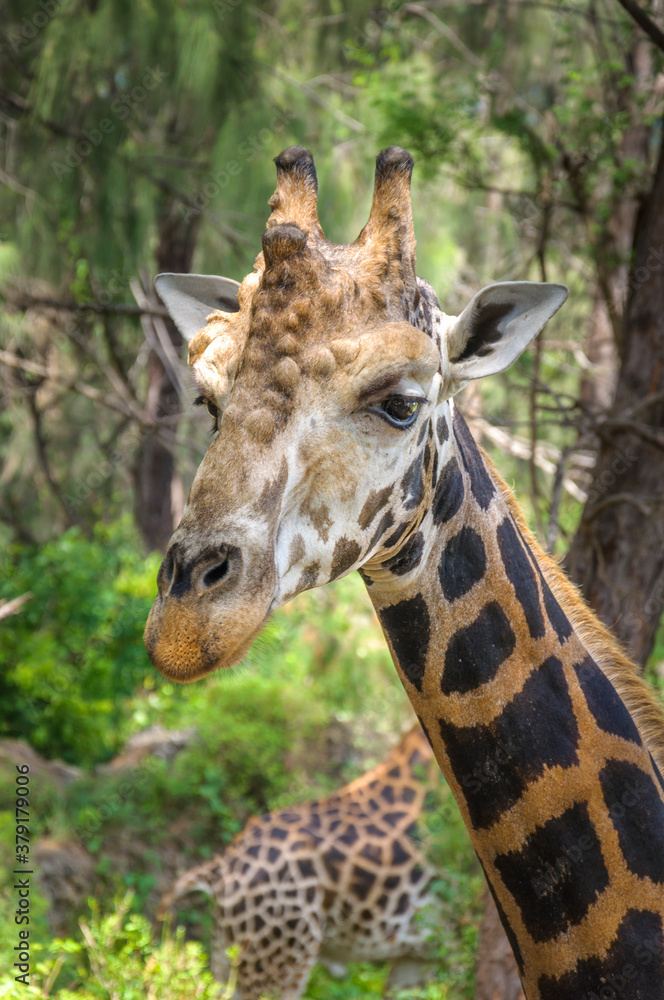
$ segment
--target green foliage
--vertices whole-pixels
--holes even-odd
[[[579,444],[581,368],[572,352],[583,349],[598,279],[627,258],[611,245],[611,223],[621,199],[639,196],[651,168],[622,148],[635,121],[647,130],[662,111],[652,87],[637,88],[631,23],[616,6],[609,20],[584,4],[446,5],[302,3],[280,0],[266,4],[108,0],[61,6],[37,31],[21,0],[7,0],[5,20],[8,50],[1,77],[9,114],[0,207],[11,228],[0,245],[2,284],[85,304],[131,302],[130,278],[156,269],[159,250],[186,235],[196,242],[193,270],[241,276],[251,268],[274,182],[269,159],[292,141],[314,149],[320,181],[320,215],[328,235],[340,242],[355,238],[368,212],[373,155],[382,144],[402,143],[416,154],[414,209],[418,239],[418,271],[432,282],[447,312],[457,312],[480,285],[491,280],[547,277],[571,285],[570,302],[547,328],[540,362],[531,350],[513,369],[480,387],[482,416],[523,444],[531,432],[529,407],[536,379],[540,437],[560,450]],[[89,773],[63,791],[37,781],[34,831],[76,838],[95,856],[100,898],[131,885],[135,908],[150,912],[161,851],[167,843],[193,862],[218,850],[251,814],[329,791],[377,760],[408,717],[404,696],[358,577],[303,595],[276,615],[242,667],[181,689],[154,675],[140,637],[154,590],[156,558],[145,560],[127,523],[107,523],[132,506],[134,460],[144,433],[136,420],[68,388],[75,379],[117,403],[118,380],[142,408],[147,380],[142,334],[136,317],[18,311],[2,302],[3,347],[47,367],[53,378],[22,371],[3,378],[0,443],[3,476],[0,598],[33,593],[19,615],[3,622],[0,655],[0,733],[27,739],[41,752],[89,768],[112,757],[129,735],[155,722],[171,728],[197,727],[197,738],[170,764],[149,759],[124,774]],[[153,945],[145,921],[122,906],[113,917],[94,912],[85,936],[42,951],[34,997],[193,996],[178,961],[202,972],[205,959],[176,937]],[[427,815],[427,848],[441,869],[436,984],[410,997],[470,997],[482,881],[457,809],[445,787]],[[357,965],[339,982],[316,969],[309,988],[311,1000],[379,997],[387,970]],[[516,483],[531,522],[546,515],[552,476],[534,471],[541,495],[527,498],[530,472],[524,460],[488,444],[506,480]],[[201,423],[186,406],[174,448],[185,488],[208,441]],[[562,492],[559,551],[579,521],[579,502]],[[46,944],[46,900],[34,889],[35,944]],[[60,949],[69,956],[56,983],[46,984]],[[11,815],[1,815],[0,842],[8,842]],[[103,986],[92,964],[104,947]],[[11,891],[2,889],[0,902],[11,919]],[[0,953],[12,948],[10,918]],[[653,51],[653,80],[661,67],[661,55]],[[652,660],[664,660],[661,635]]]
[[[0,655],[0,728],[6,736],[29,738],[33,746],[50,757],[59,756],[70,762],[89,764],[108,759],[124,741],[122,700],[130,696],[150,668],[142,643],[142,630],[155,592],[156,560],[144,558],[126,521],[112,526],[98,524],[91,540],[74,528],[39,548],[14,545],[5,556],[0,596],[11,597],[28,591],[33,597],[4,629]]]
[[[315,966],[303,1000],[356,1000],[360,997],[364,1000],[382,1000],[388,971],[387,965],[351,964],[342,978],[335,978],[321,965]]]
[[[128,894],[117,902],[112,913],[102,914],[95,902],[91,901],[91,915],[89,921],[80,920],[81,936],[76,939],[54,940],[46,947],[37,947],[39,954],[29,986],[16,983],[11,975],[0,977],[0,999],[21,1000],[26,997],[47,998],[54,1000],[142,1000],[147,997],[151,1000],[223,1000],[228,996],[213,979],[207,967],[207,958],[197,943],[184,941],[184,930],[179,928],[173,936],[166,929],[160,942],[153,942],[151,925],[146,918],[131,912],[132,895]]]

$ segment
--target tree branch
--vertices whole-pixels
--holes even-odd
[[[27,592],[11,600],[0,601],[0,620],[9,617],[18,613],[23,605],[32,597],[32,592]]]
[[[639,7],[635,0],[617,0],[621,5],[632,18],[652,40],[663,53],[664,51],[664,33],[642,8]]]
[[[168,318],[168,313],[164,307],[151,306],[147,309],[128,303],[106,303],[98,302],[85,303],[65,302],[46,297],[34,296],[26,293],[18,294],[5,293],[8,301],[17,308],[24,310],[33,306],[41,306],[58,309],[74,313],[81,313],[90,312],[102,315],[140,316],[149,315]]]

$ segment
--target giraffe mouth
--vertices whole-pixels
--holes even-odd
[[[202,550],[190,564],[179,555],[177,541],[169,550],[158,575],[159,591],[147,620],[144,636],[147,652],[155,668],[168,679],[183,683],[197,680],[217,670],[230,668],[240,662],[266,623],[274,604],[274,565],[263,553],[250,553],[248,547],[227,543]]]
[[[146,649],[155,668],[166,678],[181,683],[191,683],[219,670],[229,669],[240,663],[266,624],[271,608],[255,623],[246,622],[244,615],[239,622],[236,615],[231,623],[221,623],[221,627],[216,630],[210,626],[207,617],[189,613],[187,609],[166,605],[157,598],[150,612],[144,634]]]

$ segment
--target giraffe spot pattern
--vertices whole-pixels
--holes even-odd
[[[367,548],[366,552],[370,552],[383,535],[394,523],[394,517],[391,511],[387,511],[382,517]]]
[[[543,638],[545,634],[545,625],[539,597],[536,573],[519,537],[509,515],[498,527],[497,536],[501,556],[507,576],[514,589],[517,599],[522,606],[531,638]]]
[[[399,898],[395,912],[394,910],[395,915],[400,915],[405,913],[409,909],[410,905],[410,898],[407,893],[402,893]]]
[[[537,573],[541,583],[543,601],[547,617],[561,645],[571,636],[573,631],[572,626],[562,610],[543,574],[541,569],[534,559],[533,555],[518,528],[516,528],[526,554]]]
[[[637,877],[648,878],[659,884],[664,883],[664,849],[659,838],[653,837],[653,831],[664,829],[664,803],[653,780],[636,765],[622,760],[613,759],[608,761],[599,776],[605,802],[613,825],[617,833],[626,865]]]
[[[442,694],[465,693],[476,689],[493,678],[501,665],[512,653],[516,645],[516,638],[505,613],[497,601],[492,601],[485,606],[471,624],[456,631],[448,643],[441,681]]]
[[[380,510],[386,505],[393,490],[393,485],[391,484],[380,490],[372,490],[369,494],[363,506],[358,519],[359,526],[363,531],[370,525]]]
[[[478,829],[489,827],[520,799],[528,784],[542,775],[546,768],[557,766],[568,768],[578,763],[577,749],[579,734],[572,703],[561,662],[555,657],[549,657],[529,676],[523,688],[492,722],[487,726],[459,727],[439,719],[440,732],[455,776],[463,791],[473,826]]]
[[[257,504],[259,510],[263,513],[272,513],[280,502],[287,484],[288,476],[288,463],[284,455],[281,463],[279,472],[275,479],[265,483]]]
[[[424,483],[422,475],[422,469],[424,450],[414,460],[404,475],[401,481],[401,485],[403,504],[405,509],[410,510],[418,506],[424,495]]]
[[[411,598],[402,601],[378,611],[379,620],[390,642],[399,665],[409,682],[421,691],[430,637],[430,615],[425,601],[421,593]]]
[[[432,503],[432,515],[434,524],[438,526],[449,521],[459,510],[464,498],[464,491],[463,480],[456,458],[451,458],[441,470],[436,486]]]
[[[337,838],[343,843],[350,847],[359,839],[359,835],[354,824],[349,824],[344,833]]]
[[[389,548],[396,544],[410,525],[410,521],[405,521],[397,527],[397,528],[385,541],[385,547]]]
[[[664,793],[664,780],[656,763],[654,759],[649,752],[649,756],[653,770],[660,786]]]
[[[402,576],[410,572],[418,566],[421,560],[423,554],[425,542],[424,536],[421,531],[417,531],[410,537],[396,554],[383,563],[383,567],[387,569],[397,576]]]
[[[486,570],[486,555],[483,542],[479,534],[470,528],[464,526],[459,533],[449,540],[442,554],[438,570],[441,587],[447,601],[453,601],[464,595],[483,577]]]
[[[626,707],[609,679],[589,655],[580,662],[573,665],[590,711],[598,725],[602,730],[637,744],[641,745],[640,734]]]
[[[359,557],[361,553],[360,545],[355,541],[342,536],[336,543],[333,553],[331,571],[331,580],[336,579],[349,569]]]
[[[335,883],[339,881],[340,875],[340,866],[346,860],[346,856],[332,845],[327,851],[322,854],[323,863],[330,878]]]
[[[504,910],[498,898],[492,883],[487,874],[485,867],[480,858],[480,864],[500,920],[511,948],[520,974],[523,974],[524,966],[523,958],[516,934],[513,929],[508,920]]]
[[[627,911],[619,926],[614,940],[605,957],[594,957],[580,960],[572,971],[557,978],[547,975],[541,976],[538,984],[542,1000],[617,1000],[664,1000],[664,940],[661,918],[653,913],[634,908]]]
[[[352,871],[350,890],[363,902],[368,896],[376,880],[376,875],[362,867],[354,865]]]
[[[268,872],[262,867],[257,870],[255,874],[249,883],[249,888],[253,888],[260,884],[267,883],[271,880],[270,879]]]
[[[362,858],[378,866],[382,864],[383,858],[382,848],[378,844],[367,843],[361,848],[359,853]]]
[[[494,863],[506,887],[515,899],[528,932],[536,942],[547,941],[581,921],[593,904],[609,884],[609,877],[602,853],[600,841],[589,815],[586,803],[576,803],[562,814],[537,827],[520,850],[496,856]]]
[[[423,467],[424,475],[427,475],[431,462],[432,452],[429,443],[427,442],[424,452]]]
[[[463,464],[469,477],[472,493],[481,510],[487,510],[496,492],[496,487],[488,472],[478,447],[472,437],[465,421],[456,407],[454,411],[453,422],[454,431]]]
[[[434,491],[437,483],[438,470],[439,458],[437,449],[435,450],[433,456],[432,470],[431,477],[431,486]]]
[[[311,589],[315,586],[319,576],[320,570],[320,563],[316,561],[305,566],[296,584],[296,590],[298,591]]]
[[[439,443],[442,444],[446,442],[449,438],[449,428],[446,416],[442,415],[438,417],[436,425],[436,432]]]
[[[555,632],[561,644],[567,640],[572,634],[573,629],[571,624],[563,612],[559,604],[546,581],[542,576],[543,597],[546,613],[551,625]]]
[[[395,840],[392,846],[392,854],[391,863],[394,865],[401,865],[410,860],[411,856],[410,852],[406,850],[400,842],[401,841]]]

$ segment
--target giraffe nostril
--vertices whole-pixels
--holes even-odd
[[[202,580],[203,584],[206,588],[210,588],[224,579],[228,575],[229,569],[229,560],[226,556],[222,561],[205,572]]]
[[[175,553],[171,547],[166,554],[162,562],[158,572],[157,583],[159,588],[168,588],[172,582],[175,566]]]

